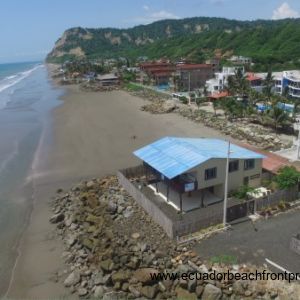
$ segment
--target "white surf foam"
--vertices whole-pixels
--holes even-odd
[[[9,101],[9,98],[7,97],[1,97],[1,93],[7,89],[12,87],[20,82],[29,76],[36,70],[39,68],[43,67],[43,65],[37,65],[30,69],[13,75],[8,76],[0,80],[0,109],[4,108]]]

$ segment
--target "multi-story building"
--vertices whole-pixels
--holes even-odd
[[[140,77],[146,77],[143,75],[147,75],[150,79],[152,84],[157,86],[164,85],[168,85],[170,82],[172,77],[175,70],[175,69],[174,65],[170,62],[161,60],[163,61],[149,62],[141,63],[140,65],[140,69],[142,73]]]
[[[214,74],[215,73],[220,71],[220,59],[216,57],[214,58],[213,58],[206,60],[206,62],[204,63],[212,65],[213,69]]]
[[[293,98],[300,98],[300,71],[298,70],[295,70],[291,71],[285,71],[283,72],[282,83],[282,87],[281,92],[283,93],[287,88],[289,96]]]
[[[176,67],[176,74],[178,78],[178,83],[177,83],[179,91],[191,91],[204,87],[206,81],[214,76],[213,70],[213,66],[209,64],[177,64]]]
[[[281,95],[287,92],[287,95],[292,98],[300,98],[300,70],[292,70],[288,71],[278,72],[273,72],[272,74],[274,82],[274,92]],[[265,78],[267,74],[262,72],[261,76]]]
[[[244,67],[223,67],[222,72],[219,72],[215,73],[215,77],[214,78],[207,81],[206,82],[207,91],[211,94],[216,93],[214,92],[219,92],[224,90],[228,83],[228,79],[230,76],[234,76],[237,70],[241,68],[243,73],[244,73]]]

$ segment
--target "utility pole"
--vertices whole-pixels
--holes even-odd
[[[223,220],[223,224],[225,228],[227,221],[227,211],[228,193],[228,183],[229,167],[230,153],[230,141],[228,141],[228,147],[226,163],[225,178],[224,195],[224,205]]]
[[[191,76],[190,72],[188,73],[189,77],[188,75],[189,83],[189,87],[188,91],[189,99],[189,104],[191,104],[190,92],[191,88],[190,79],[190,74]]]
[[[297,154],[297,159],[299,159],[300,149],[300,125],[298,121],[298,139]]]

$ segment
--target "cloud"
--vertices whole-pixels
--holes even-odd
[[[145,11],[149,11],[150,9],[151,8],[147,5],[144,5],[143,8]]]
[[[160,11],[149,13],[147,15],[139,17],[132,19],[133,22],[137,22],[145,24],[148,24],[157,21],[167,19],[179,19],[180,17],[170,12],[164,10],[160,10]]]
[[[278,7],[278,8],[273,11],[273,14],[272,19],[276,20],[280,19],[291,18],[296,18],[300,17],[300,13],[290,7],[290,5],[286,2],[283,3],[283,4]]]

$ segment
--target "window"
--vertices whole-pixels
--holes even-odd
[[[217,169],[215,166],[214,168],[206,169],[205,172],[205,180],[208,180],[213,179],[217,177]]]
[[[255,160],[253,159],[248,159],[244,161],[244,169],[246,170],[253,169],[255,165]]]
[[[233,172],[238,170],[239,168],[239,162],[240,161],[237,160],[229,162],[229,172]]]

